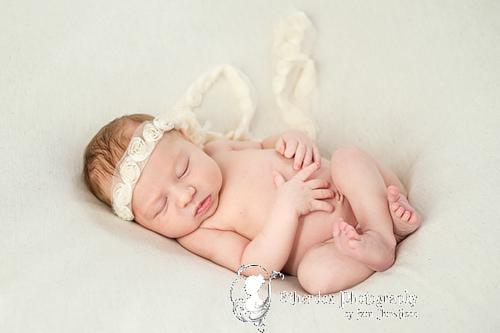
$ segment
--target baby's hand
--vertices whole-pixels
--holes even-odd
[[[296,171],[307,167],[313,163],[321,162],[320,152],[314,143],[307,135],[300,131],[296,130],[292,130],[284,133],[279,139],[276,144],[276,151],[287,158],[294,158],[294,162],[293,166]]]
[[[331,185],[326,180],[316,179],[312,179],[308,180],[311,175],[320,168],[319,163],[314,163],[303,169],[288,181],[278,172],[273,173],[276,186],[278,190],[277,199],[277,204],[286,207],[286,209],[295,209],[298,216],[302,216],[314,211],[323,211],[331,213],[334,207],[323,199],[334,198],[335,194],[330,188]]]

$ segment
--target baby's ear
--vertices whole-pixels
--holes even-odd
[[[179,131],[186,139],[192,143],[193,143],[193,142],[190,137],[186,130],[184,128],[180,128]]]

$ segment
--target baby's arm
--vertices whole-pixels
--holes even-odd
[[[321,163],[321,158],[320,153],[314,142],[304,133],[298,130],[289,130],[282,133],[265,139],[262,143],[263,148],[266,149],[275,148],[277,152],[287,158],[294,158],[294,162],[293,166],[295,170],[299,170],[308,166],[314,163]]]
[[[321,158],[319,150],[311,139],[304,133],[298,130],[289,130],[282,133],[268,137],[261,142],[247,141],[218,140],[210,142],[205,146],[204,150],[210,155],[219,150],[235,150],[258,149],[276,149],[277,152],[287,158],[294,158],[294,169],[299,170],[308,166],[314,163],[321,162]]]
[[[248,244],[242,256],[241,263],[246,264],[256,263],[261,265],[270,271],[274,270],[279,271],[286,263],[291,252],[297,229],[299,217],[314,211],[321,211],[332,212],[333,206],[322,199],[333,198],[334,193],[329,189],[330,185],[326,180],[315,179],[307,180],[320,167],[317,162],[302,170],[295,176],[287,182],[282,175],[276,172],[274,174],[277,191],[276,200],[270,213],[268,220],[264,226],[262,231]]]
[[[329,188],[330,184],[323,180],[315,179],[307,180],[318,168],[319,164],[313,164],[298,173],[295,177],[286,181],[280,173],[275,173],[275,180],[277,188],[277,198],[269,217],[262,231],[251,241],[231,231],[212,230],[200,228],[191,234],[179,239],[179,243],[189,250],[236,272],[242,264],[258,264],[270,271],[275,270],[279,271],[286,263],[292,248],[300,216],[316,210],[331,212],[333,207],[323,199],[332,198],[334,194]],[[245,270],[245,274],[251,274],[251,270]]]

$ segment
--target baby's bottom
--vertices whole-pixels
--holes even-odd
[[[367,278],[375,271],[382,271],[391,267],[395,260],[395,251],[397,243],[418,227],[420,220],[418,216],[406,199],[407,192],[397,177],[388,169],[380,164],[367,153],[357,147],[345,147],[336,151],[332,157],[330,166],[333,182],[339,193],[347,198],[357,220],[357,225],[352,226],[341,218],[333,221],[333,239],[310,248],[302,259],[297,270],[297,275],[303,288],[311,293],[331,293],[351,287],[361,282]]]

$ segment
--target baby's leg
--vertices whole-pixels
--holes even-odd
[[[395,247],[397,243],[394,234],[392,218],[388,205],[386,180],[393,177],[385,169],[381,170],[378,163],[367,152],[355,147],[345,147],[336,151],[331,160],[331,170],[333,181],[339,192],[347,198],[350,204],[358,222],[356,229],[341,219],[334,220],[333,229],[334,243],[342,253],[364,264],[375,271],[382,271],[391,267],[395,259]],[[395,179],[389,179],[391,183]]]
[[[350,288],[360,283],[373,274],[373,270],[360,262],[350,257],[343,255],[337,248],[332,240],[314,246],[306,252],[299,265],[297,271],[297,276],[302,288],[312,295],[316,295],[320,291],[322,295],[336,292]]]
[[[416,211],[409,203],[406,197],[400,193],[399,188],[391,185],[387,188],[389,207],[393,222],[394,233],[398,243],[418,228],[420,224],[420,218]]]
[[[420,224],[420,218],[417,212],[409,203],[407,198],[408,192],[395,174],[391,170],[377,162],[376,163],[378,168],[382,176],[387,187],[387,194],[390,212],[392,217],[395,237],[398,243],[418,228]]]

